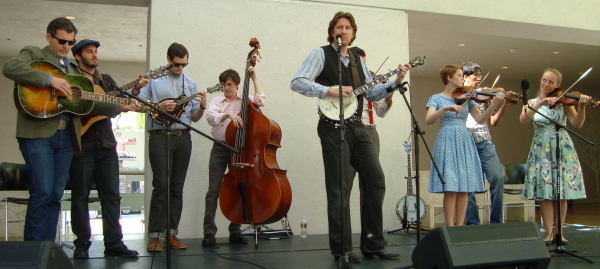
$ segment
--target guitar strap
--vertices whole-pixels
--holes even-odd
[[[347,50],[350,58],[350,66],[351,68],[354,85],[354,89],[359,88],[361,85],[360,78],[358,72],[356,63],[355,58],[353,54],[350,50]],[[355,114],[356,116],[361,117],[362,115],[363,105],[364,99],[362,94],[358,96],[357,97],[358,101],[358,105],[357,107],[359,108]]]

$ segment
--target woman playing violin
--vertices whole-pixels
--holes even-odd
[[[546,233],[544,241],[548,244],[553,243],[552,232],[555,225],[557,211],[555,202],[557,198],[554,186],[557,177],[555,167],[557,163],[555,152],[556,146],[556,134],[553,124],[540,115],[525,106],[520,116],[520,123],[525,124],[532,120],[534,124],[534,135],[527,161],[528,167],[525,178],[523,198],[539,201],[541,215]],[[575,128],[581,128],[585,120],[585,107],[590,101],[590,96],[581,94],[577,111],[573,106],[567,106],[562,104],[558,97],[548,97],[554,90],[559,87],[563,76],[557,69],[545,69],[540,84],[540,90],[536,98],[528,100],[528,105],[565,126],[567,118]],[[563,225],[566,217],[567,207],[567,200],[586,198],[585,189],[581,168],[572,140],[564,129],[558,132],[559,137],[561,158],[558,162],[560,166],[560,183],[562,196],[560,217]],[[568,242],[562,237],[563,245]]]
[[[504,101],[504,93],[498,93],[491,102],[491,106],[482,113],[474,101],[468,101],[465,107],[457,104],[453,98],[453,93],[455,89],[463,86],[463,71],[461,65],[447,65],[440,70],[440,76],[445,86],[444,92],[431,96],[427,104],[426,122],[429,126],[439,120],[442,127],[438,133],[434,148],[434,157],[446,182],[445,186],[441,183],[437,170],[431,164],[429,192],[436,193],[444,193],[443,206],[446,226],[462,226],[464,222],[469,192],[478,192],[484,190],[482,171],[478,154],[473,138],[465,126],[467,117],[470,113],[476,121],[481,124],[487,121],[495,108]]]

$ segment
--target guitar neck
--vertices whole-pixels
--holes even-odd
[[[370,82],[361,86],[360,87],[353,90],[354,95],[357,96],[369,90],[381,82],[386,80],[390,77],[400,72],[400,67],[396,69],[391,71],[381,76],[375,78]]]
[[[101,102],[119,104],[126,105],[130,104],[130,100],[126,98],[123,98],[110,95],[106,94],[100,94],[92,92],[82,91],[81,94],[81,98],[87,100],[97,101]]]

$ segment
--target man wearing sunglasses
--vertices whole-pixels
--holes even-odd
[[[177,234],[183,206],[182,195],[192,149],[191,135],[189,129],[183,125],[176,123],[166,125],[153,120],[149,114],[145,123],[150,136],[148,143],[149,147],[148,153],[153,174],[151,202],[150,206],[148,230],[148,241],[147,252],[160,252],[162,248],[159,242],[159,237],[165,236],[168,219],[170,230],[169,246],[173,249],[187,249],[186,245],[179,241]],[[199,92],[194,80],[184,74],[183,70],[188,63],[189,52],[182,44],[174,43],[167,50],[167,60],[171,66],[168,77],[149,81],[148,85],[140,89],[139,97],[157,104],[158,108],[167,112],[174,112],[177,106],[173,98],[177,98],[183,95],[197,97],[191,100],[179,116],[180,120],[189,125],[193,122],[197,122],[203,115],[206,108],[206,91]],[[167,201],[166,196],[167,184],[170,180],[170,200],[168,204],[170,213],[167,217]],[[167,139],[169,139],[170,148],[167,150]],[[167,170],[170,174],[167,177]]]
[[[27,167],[30,185],[28,206],[25,220],[24,241],[55,241],[61,199],[65,188],[73,154],[79,154],[81,121],[78,116],[66,112],[50,118],[34,118],[23,112],[17,112],[16,136]],[[71,86],[67,80],[53,76],[46,72],[34,68],[29,65],[30,61],[39,60],[48,61],[69,74],[81,74],[75,66],[66,57],[75,41],[77,30],[70,20],[62,17],[51,21],[47,28],[46,40],[49,45],[41,49],[34,46],[24,47],[19,54],[5,63],[3,67],[3,74],[17,84],[28,85],[56,90],[58,95],[72,95]],[[113,104],[95,105],[92,114],[113,116],[119,113]]]

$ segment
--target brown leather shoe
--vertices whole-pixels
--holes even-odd
[[[171,248],[174,249],[186,249],[187,247],[188,246],[184,244],[174,235],[170,235],[170,239],[169,243]],[[165,241],[165,245],[166,247],[166,243]]]
[[[162,247],[159,242],[158,238],[149,238],[148,240],[147,251],[150,252],[160,252],[162,251]]]

